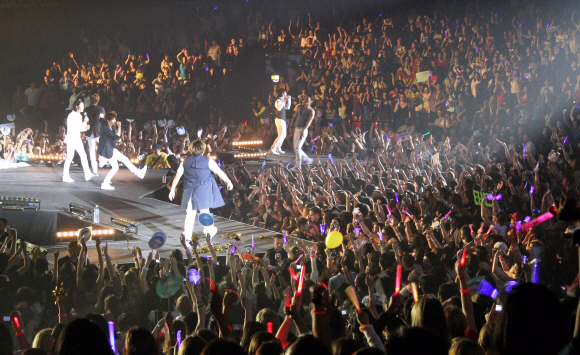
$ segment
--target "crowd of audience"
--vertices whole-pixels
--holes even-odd
[[[236,187],[231,193],[222,188],[226,205],[214,213],[277,231],[272,248],[262,255],[238,249],[218,258],[209,239],[172,251],[167,259],[134,249],[135,265],[115,266],[102,242],[96,240],[97,261],[88,260],[86,243],[70,242],[64,259],[27,251],[25,242],[17,243],[17,232],[1,219],[4,246],[0,258],[0,311],[11,319],[0,326],[0,355],[19,349],[28,354],[102,354],[110,352],[109,336],[116,334],[116,350],[128,354],[378,354],[569,354],[578,352],[578,260],[576,247],[561,236],[572,220],[552,218],[527,230],[526,223],[558,207],[559,211],[578,202],[580,110],[575,101],[580,94],[580,54],[577,43],[578,15],[570,9],[529,6],[502,11],[471,2],[466,8],[441,9],[432,12],[380,13],[370,17],[318,18],[302,15],[285,24],[250,14],[245,39],[232,39],[223,51],[218,40],[204,45],[197,36],[192,46],[166,56],[159,52],[151,56],[129,54],[127,44],[117,38],[118,53],[107,38],[90,45],[83,61],[72,54],[48,70],[43,85],[14,93],[15,108],[47,125],[43,135],[29,128],[2,145],[5,159],[40,150],[40,155],[61,152],[65,127],[59,128],[65,106],[79,96],[98,91],[104,107],[129,119],[121,147],[128,156],[138,157],[157,168],[176,168],[190,141],[205,139],[209,154],[229,148],[233,141],[262,139],[267,147],[275,138],[273,95],[281,87],[299,100],[312,96],[317,115],[304,148],[308,152],[329,157],[300,169],[282,163],[253,172],[240,162],[224,169]],[[250,51],[301,55],[266,93],[256,88],[256,102],[240,122],[221,116],[216,96],[221,77],[236,70],[236,61]],[[329,233],[338,231],[345,237],[337,248],[327,248]],[[179,281],[176,295],[162,297],[172,278]],[[360,311],[346,294],[351,286],[362,307]],[[208,244],[209,258],[197,255],[201,244]],[[301,293],[298,284],[302,269],[305,276]],[[201,26],[224,26],[219,20]],[[21,328],[15,326],[12,314],[17,315]],[[396,285],[399,267],[402,285]],[[106,325],[114,321],[113,333]]]

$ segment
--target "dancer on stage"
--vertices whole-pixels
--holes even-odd
[[[271,148],[270,153],[278,155],[285,153],[281,148],[286,137],[287,133],[286,111],[290,109],[291,105],[291,97],[287,95],[286,89],[280,88],[278,91],[278,97],[275,102],[275,113],[276,117],[275,122],[277,129],[278,136],[274,142]]]
[[[308,130],[314,119],[315,115],[315,111],[311,106],[312,100],[309,96],[305,96],[303,104],[296,107],[292,123],[294,127],[293,144],[296,155],[296,169],[300,170],[303,162],[307,162],[308,164],[312,164],[312,159],[308,157],[306,153],[301,149],[308,135]]]
[[[169,196],[170,201],[175,198],[175,190],[182,176],[184,176],[183,193],[181,204],[182,209],[186,209],[186,216],[184,226],[184,235],[186,240],[191,240],[196,216],[198,210],[202,213],[209,213],[209,208],[217,208],[223,206],[224,202],[212,172],[218,176],[222,181],[226,183],[228,190],[233,190],[233,185],[227,176],[218,166],[215,161],[203,155],[206,149],[206,143],[199,141],[194,141],[189,145],[188,149],[192,156],[188,157],[180,164],[173,182]],[[212,237],[217,233],[217,228],[213,225],[203,228],[204,235],[209,233]]]
[[[89,124],[91,125],[90,136],[88,137],[89,153],[89,157],[93,173],[97,175],[98,169],[98,165],[96,157],[97,145],[99,143],[100,127],[101,119],[105,118],[105,111],[103,107],[97,105],[100,100],[100,96],[95,93],[90,96],[91,105],[85,108],[85,112],[86,112],[89,119]]]
[[[116,121],[117,115],[114,111],[106,114],[104,120],[100,119],[100,135],[98,149],[97,153],[100,155],[99,167],[103,167],[108,160],[112,168],[101,185],[101,189],[108,190],[114,190],[115,188],[110,184],[113,177],[119,169],[118,161],[121,161],[127,168],[141,179],[145,178],[144,177],[147,169],[147,165],[141,169],[136,168],[125,155],[124,155],[115,148],[117,143],[121,138],[121,122]],[[115,126],[116,132],[113,130]]]
[[[69,173],[70,168],[75,152],[75,151],[79,154],[84,172],[86,181],[88,181],[94,176],[90,170],[88,161],[81,136],[81,133],[91,129],[85,113],[84,120],[81,114],[84,110],[84,103],[82,97],[75,100],[73,105],[73,109],[69,114],[67,118],[67,130],[64,142],[67,146],[67,156],[64,164],[63,177],[63,182],[71,183],[74,182]]]

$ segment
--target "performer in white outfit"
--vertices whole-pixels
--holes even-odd
[[[67,118],[67,132],[64,141],[67,146],[67,156],[64,164],[63,177],[63,182],[71,183],[75,181],[70,176],[69,172],[75,151],[79,154],[85,175],[85,180],[89,181],[93,176],[90,170],[88,161],[81,136],[81,133],[90,129],[90,126],[88,122],[88,117],[84,117],[80,114],[84,112],[84,103],[82,98],[78,98],[73,105],[73,109],[69,114]]]
[[[215,173],[222,181],[226,183],[228,191],[233,189],[233,184],[227,176],[219,167],[214,160],[210,159],[203,155],[206,149],[206,143],[199,141],[194,141],[189,145],[188,149],[192,156],[188,157],[180,164],[170,190],[169,199],[174,200],[176,188],[182,176],[184,176],[183,189],[181,205],[182,209],[186,209],[186,215],[183,234],[186,240],[191,240],[195,222],[196,215],[198,210],[202,213],[210,213],[210,208],[218,208],[224,205],[224,202],[214,177]],[[217,229],[214,225],[203,228],[203,234],[208,234],[212,237],[216,234]]]
[[[308,134],[308,130],[314,119],[315,115],[315,111],[311,106],[312,100],[309,96],[305,96],[303,104],[296,107],[295,113],[293,118],[292,125],[294,127],[293,144],[296,155],[296,169],[300,170],[303,162],[307,162],[308,164],[312,164],[312,159],[308,157],[306,153],[302,149],[303,144],[304,144]]]
[[[278,136],[274,142],[271,148],[270,152],[277,155],[285,153],[281,148],[286,137],[287,133],[287,126],[286,111],[290,109],[291,105],[291,97],[287,95],[286,89],[280,88],[278,91],[278,97],[275,102],[275,113],[276,117],[275,122],[277,129]]]
[[[115,148],[117,143],[121,138],[121,122],[116,122],[117,114],[114,112],[110,112],[105,115],[105,119],[100,121],[100,125],[98,153],[100,157],[100,162],[99,167],[103,167],[108,161],[112,167],[101,186],[101,189],[108,190],[114,190],[114,187],[110,185],[112,179],[119,169],[118,161],[121,161],[127,168],[141,179],[143,179],[147,170],[147,166],[141,169],[136,168],[125,155],[124,155]]]

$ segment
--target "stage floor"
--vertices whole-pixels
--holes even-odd
[[[41,210],[68,213],[69,203],[75,203],[89,207],[100,206],[100,222],[110,223],[110,215],[117,215],[140,223],[138,234],[134,234],[128,245],[127,241],[107,241],[109,252],[113,259],[121,264],[132,262],[131,250],[135,244],[140,247],[145,257],[149,250],[147,243],[152,234],[158,231],[164,232],[168,237],[166,244],[159,251],[162,257],[167,257],[170,251],[176,248],[182,249],[179,240],[179,236],[183,229],[185,211],[178,205],[145,196],[157,190],[161,193],[169,193],[161,179],[167,170],[148,170],[144,179],[140,180],[126,169],[121,168],[113,179],[112,184],[116,189],[112,191],[99,189],[109,169],[99,169],[99,177],[86,182],[80,166],[71,166],[71,176],[76,182],[71,184],[62,182],[62,165],[53,166],[33,165],[10,169],[0,169],[0,196],[17,197],[35,197],[41,199]],[[252,235],[255,236],[255,253],[261,253],[272,247],[272,238],[259,239],[259,236],[273,236],[274,232],[225,218],[215,216],[215,222],[218,232],[212,240],[213,244],[225,245],[234,241],[221,236],[225,233],[241,233],[241,241],[236,246],[244,249],[251,246]],[[280,156],[267,156],[268,167],[275,167],[281,159],[286,164],[294,160],[294,155],[287,154]],[[51,253],[59,248],[62,256],[66,255],[66,242],[52,245],[41,245]],[[256,171],[260,168],[262,161],[245,161],[248,171]],[[96,261],[96,253],[93,242],[88,242],[89,258]],[[193,233],[202,234],[202,227],[197,220]],[[320,157],[321,161],[326,161],[328,157]],[[205,237],[199,245],[205,245]]]

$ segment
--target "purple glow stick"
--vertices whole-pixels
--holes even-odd
[[[236,242],[238,241],[234,241],[234,242],[231,254],[234,255],[236,247]]]
[[[328,158],[330,161],[333,166],[334,164],[334,162],[331,154],[328,154]]]
[[[286,233],[287,232],[283,231],[283,238],[284,244],[287,244],[287,240]]]
[[[115,326],[113,321],[108,321],[109,336],[109,340],[111,347],[112,351],[116,354],[118,353],[116,348],[115,345]]]
[[[490,194],[488,195],[487,196],[487,200],[493,200],[494,198],[495,197],[491,194]]]
[[[447,219],[452,212],[452,210],[450,210],[444,217],[443,219]]]
[[[177,340],[176,345],[177,349],[179,349],[182,339],[181,336],[181,330],[179,330],[177,331],[176,340]]]
[[[526,216],[524,219],[524,222],[527,223],[531,220],[531,217],[530,216]]]
[[[333,127],[333,123],[329,123],[329,126],[332,127]]]
[[[254,236],[253,234],[252,236],[252,250],[254,250],[255,249]]]
[[[399,203],[399,199],[398,194],[399,193],[395,192],[396,201],[397,205]]]
[[[523,222],[519,221],[517,222],[515,227],[517,232],[519,232],[521,229],[522,223]]]
[[[503,194],[499,194],[494,198],[497,200],[501,200],[503,196],[501,195]]]
[[[378,231],[377,234],[379,237],[380,241],[383,241],[383,236],[381,231]]]
[[[291,164],[291,162],[289,162],[286,167],[287,169]]]
[[[405,213],[407,216],[411,217],[410,212],[409,214],[406,210],[402,210],[404,214]]]
[[[360,233],[360,227],[358,227],[353,230],[354,234],[356,234]]]
[[[218,157],[218,166],[221,167],[222,166],[221,163],[220,159]]]
[[[312,153],[315,147],[313,144],[311,147],[311,151]]]
[[[535,190],[534,186],[531,186],[530,189],[530,194],[534,193],[534,189]]]
[[[320,230],[322,234],[324,234],[326,229],[326,225],[325,224],[321,224],[320,226]]]
[[[563,142],[563,144],[566,144],[568,137],[567,135]]]

